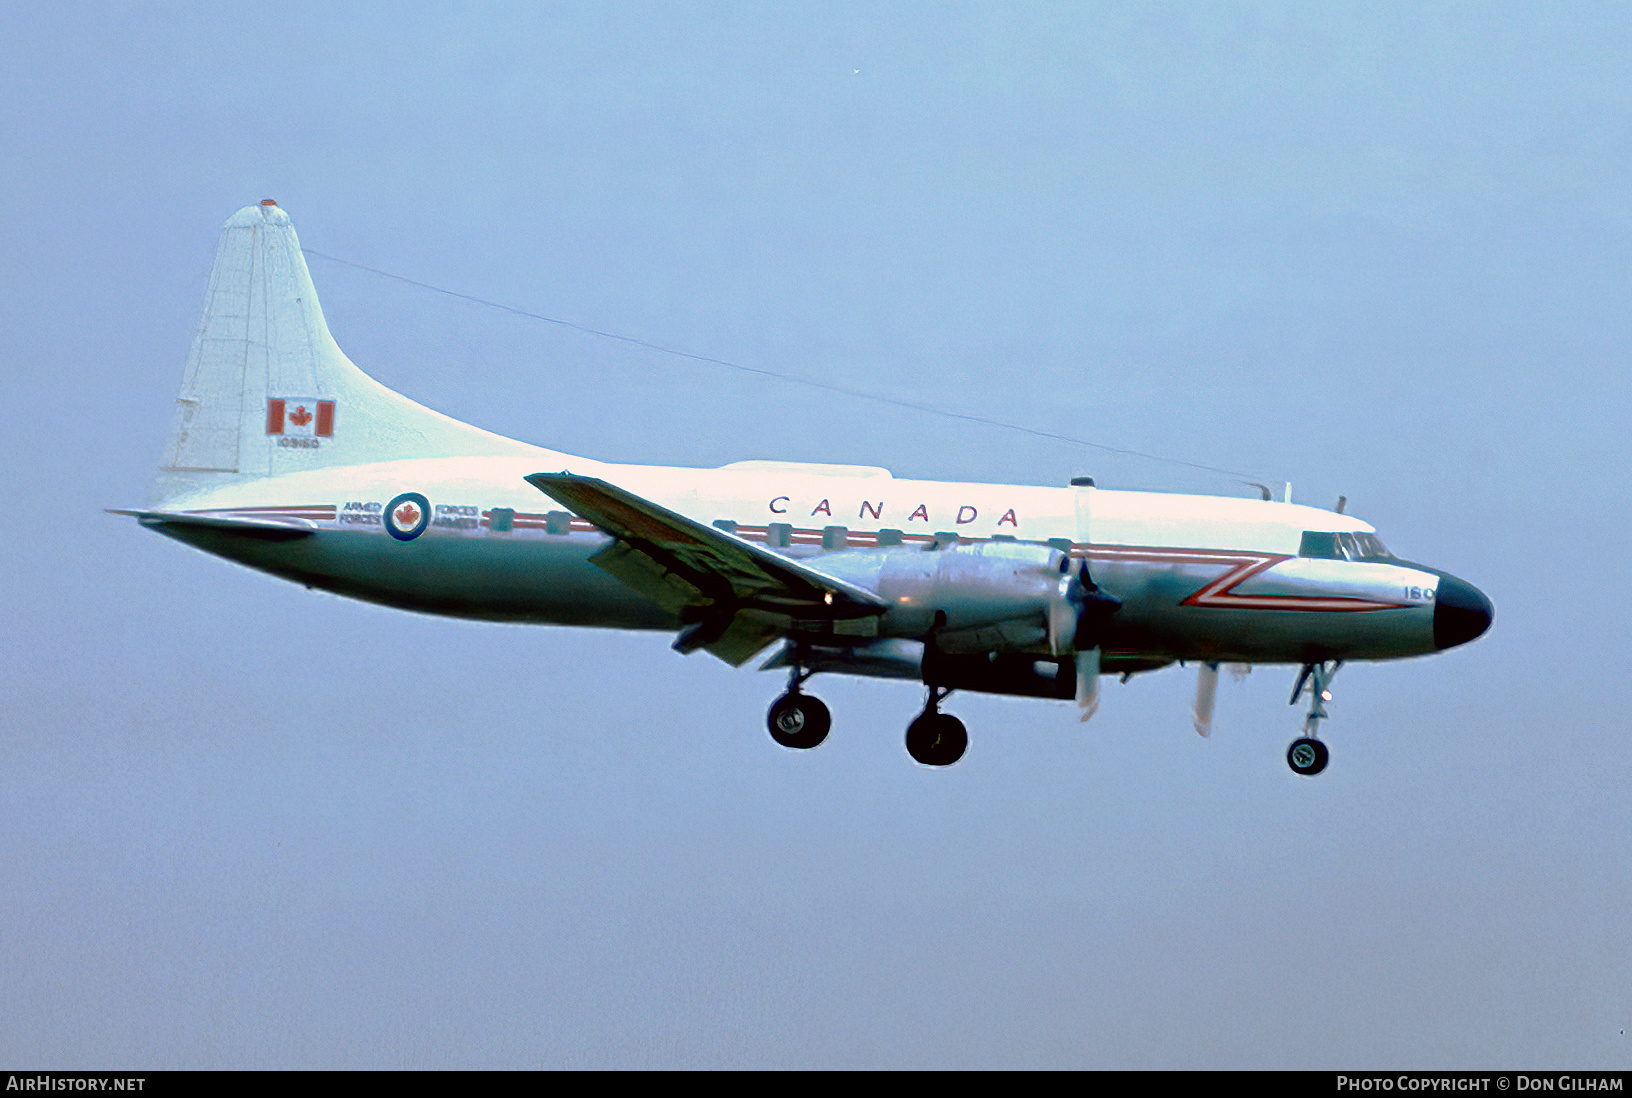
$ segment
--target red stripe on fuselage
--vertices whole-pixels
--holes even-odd
[[[1330,613],[1409,608],[1413,603],[1380,601],[1348,596],[1254,595],[1235,591],[1241,584],[1294,557],[1290,554],[1245,550],[1073,543],[1070,555],[1105,564],[1121,562],[1177,566],[1219,566],[1227,570],[1181,600],[1179,605],[1202,609],[1269,610]],[[336,505],[302,505],[225,508],[191,512],[197,514],[237,514],[322,520],[336,518]],[[789,544],[805,546],[822,545],[825,531],[817,528],[789,528]],[[515,531],[546,529],[547,515],[517,511],[512,519]],[[747,541],[769,543],[769,526],[737,525],[733,533]],[[847,531],[844,544],[862,547],[877,547],[878,531]],[[930,544],[936,540],[933,534],[901,533],[903,546]],[[568,524],[571,533],[598,532],[599,527],[574,515]],[[985,539],[957,536],[960,543],[971,543]]]
[[[1107,561],[1129,561],[1145,563],[1220,565],[1228,568],[1226,572],[1181,600],[1180,605],[1216,609],[1301,611],[1306,612],[1351,612],[1410,607],[1410,603],[1381,601],[1345,596],[1251,595],[1235,592],[1239,585],[1289,559],[1293,555],[1244,550],[1209,550],[1156,547],[1078,545],[1074,545],[1075,555]]]

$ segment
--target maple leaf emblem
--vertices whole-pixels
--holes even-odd
[[[312,421],[313,415],[302,405],[298,405],[294,412],[289,415],[289,419],[298,427],[304,427]]]
[[[410,530],[417,522],[420,516],[420,512],[412,502],[406,502],[395,510],[393,517],[398,526]]]

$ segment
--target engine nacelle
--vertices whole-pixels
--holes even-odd
[[[892,605],[879,621],[879,636],[921,639],[933,633],[936,647],[945,653],[1029,652],[1057,655],[1070,650],[1076,620],[1065,599],[1071,581],[1069,556],[1059,550],[1033,542],[983,541],[931,550],[900,548],[843,551],[822,556],[811,563],[822,571],[875,592]]]

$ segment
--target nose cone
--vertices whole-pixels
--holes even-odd
[[[1473,585],[1446,573],[1440,573],[1433,623],[1435,649],[1443,650],[1475,639],[1487,630],[1493,618],[1493,605],[1486,595]]]

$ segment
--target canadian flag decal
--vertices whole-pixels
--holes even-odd
[[[267,419],[266,434],[271,435],[330,438],[334,435],[335,401],[310,398],[269,398],[267,406]]]

